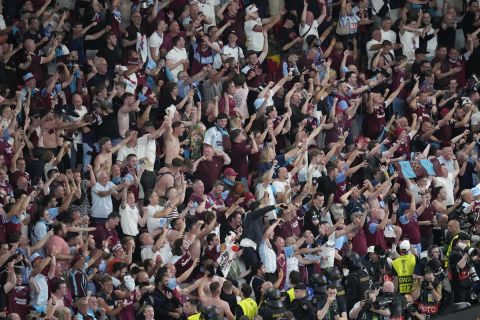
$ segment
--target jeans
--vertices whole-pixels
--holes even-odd
[[[91,164],[92,156],[91,154],[94,150],[98,152],[98,144],[95,144],[93,147],[86,143],[83,143],[83,171],[85,172],[87,171],[86,166],[90,164]]]

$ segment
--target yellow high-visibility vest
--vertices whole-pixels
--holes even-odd
[[[294,288],[289,288],[291,289],[287,290],[287,293],[289,297],[289,302],[292,303],[295,299]]]
[[[250,298],[246,298],[237,303],[242,309],[244,315],[248,317],[251,320],[253,320],[255,316],[256,316],[258,312],[258,308],[257,304],[254,300]]]
[[[190,320],[198,320],[200,319],[200,315],[202,314],[199,313],[195,313],[197,314],[194,314],[188,317],[187,319]]]
[[[397,274],[398,280],[398,284],[399,292],[402,294],[410,293],[412,291],[413,277],[414,270],[416,263],[416,257],[412,254],[406,254],[408,255],[401,256],[397,258],[393,261],[392,265],[395,270]]]

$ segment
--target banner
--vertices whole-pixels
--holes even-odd
[[[235,239],[236,235],[232,232],[229,233],[231,234],[225,238],[225,243],[221,245],[221,253],[216,262],[217,262],[218,267],[222,272],[225,278],[228,274],[233,262],[237,257],[237,252],[240,250],[239,246],[235,244]]]
[[[437,158],[430,160],[424,159],[417,161],[400,161],[395,164],[395,168],[400,174],[404,178],[412,179],[423,176],[437,176],[440,171],[440,164]]]
[[[137,38],[136,49],[141,58],[144,63],[147,61],[148,55],[148,50],[147,37],[144,35],[139,34],[141,33],[137,33]]]

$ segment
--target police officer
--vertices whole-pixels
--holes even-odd
[[[220,320],[219,312],[217,308],[213,305],[208,305],[210,306],[205,306],[201,311],[200,320]]]
[[[324,274],[318,273],[314,273],[311,278],[310,281],[310,286],[312,287],[313,291],[312,303],[314,307],[318,308],[318,304],[326,299],[326,295],[328,283],[328,279],[327,278]]]
[[[365,291],[370,287],[371,280],[370,276],[363,266],[361,257],[355,252],[351,252],[346,254],[342,260],[344,268],[346,268],[350,271],[344,280],[345,284],[346,300],[347,310],[351,310],[351,309],[356,302],[362,300],[364,296]]]
[[[279,290],[274,287],[269,287],[265,292],[265,301],[261,305],[258,313],[262,318],[264,320],[272,320],[282,318],[288,318],[288,313],[281,299],[281,294]]]
[[[301,282],[300,279],[300,274],[297,270],[292,270],[290,273],[289,278],[291,286],[285,293],[285,296],[284,303],[287,309],[289,309],[290,305],[294,302],[295,298],[294,290],[295,286]]]
[[[242,299],[237,305],[235,312],[237,319],[243,315],[247,316],[249,320],[253,320],[256,315],[258,311],[258,307],[256,301],[249,297],[253,294],[253,290],[248,284],[243,284],[240,289]]]
[[[327,292],[326,299],[321,305],[321,306],[317,312],[317,320],[330,320],[347,319],[347,313],[345,308],[338,304],[337,295],[337,289],[334,284],[329,284],[327,288]]]
[[[341,272],[335,267],[331,267],[333,268],[328,268],[326,273],[329,284],[333,285],[336,289],[335,301],[338,306],[339,309],[347,311],[346,302],[346,295],[344,287],[342,277],[343,279]],[[322,304],[323,306],[323,301]]]
[[[307,287],[304,283],[300,283],[295,286],[294,291],[295,298],[288,309],[292,312],[296,319],[315,320],[315,312],[316,310],[312,304],[307,297]]]

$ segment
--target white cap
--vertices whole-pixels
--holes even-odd
[[[374,253],[375,251],[375,247],[373,246],[369,246],[371,247],[368,247],[367,253]]]
[[[245,11],[246,15],[247,15],[258,12],[258,7],[257,9],[256,5],[253,4],[246,7]]]
[[[411,247],[409,240],[403,240],[400,244],[399,248],[401,249],[399,250],[404,250],[409,251]]]
[[[34,254],[30,256],[30,262],[33,263],[37,258],[41,258],[40,254],[38,253],[34,253]]]

